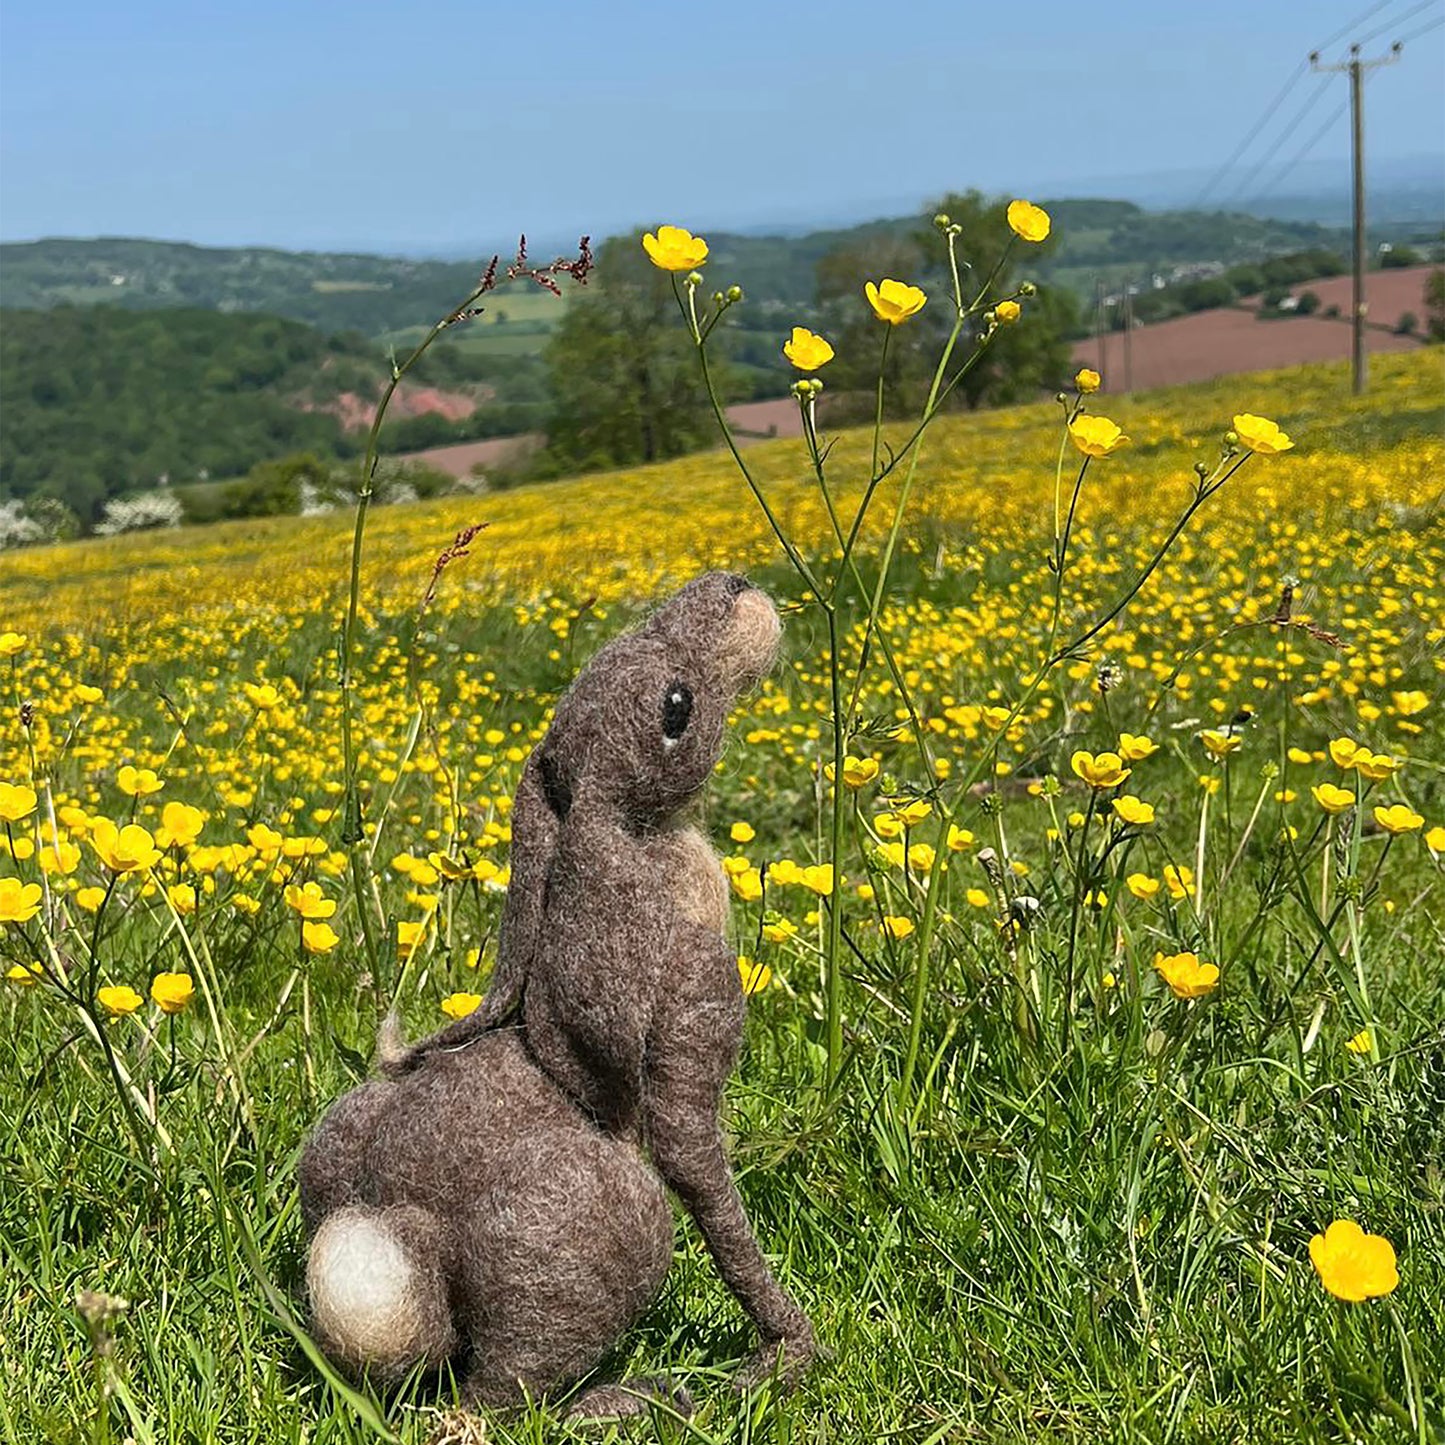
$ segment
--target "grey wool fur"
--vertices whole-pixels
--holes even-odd
[[[692,1215],[725,1282],[756,1325],[762,1342],[738,1382],[796,1378],[815,1353],[811,1324],[770,1271],[732,1178],[718,1118],[722,1094],[740,1047],[745,1007],[735,953],[725,939],[728,891],[715,853],[685,815],[718,763],[729,709],[773,664],[780,627],[772,602],[738,575],[713,572],[686,586],[636,630],[605,645],[560,701],[548,732],[526,763],[513,805],[511,874],[492,985],[478,1010],[410,1048],[393,1025],[381,1035],[382,1076],[340,1098],[313,1133],[298,1165],[313,1322],[319,1339],[337,1362],[387,1379],[466,1353],[468,1398],[495,1407],[564,1389],[589,1371],[658,1293],[673,1257],[673,1224],[664,1184]],[[663,1380],[596,1385],[573,1404],[577,1416],[638,1413],[650,1397],[687,1405]]]

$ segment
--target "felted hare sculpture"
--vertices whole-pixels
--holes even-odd
[[[329,1354],[390,1378],[466,1351],[468,1398],[496,1406],[561,1389],[589,1371],[658,1292],[672,1259],[673,1223],[663,1184],[674,1191],[698,1225],[725,1282],[754,1321],[763,1341],[740,1381],[798,1373],[814,1353],[811,1324],[773,1276],[746,1216],[727,1162],[719,1120],[720,1098],[739,1051],[745,1009],[735,953],[725,942],[728,886],[708,841],[682,817],[715,769],[730,708],[773,664],[780,627],[771,600],[739,576],[713,572],[687,585],[638,629],[605,645],[560,701],[548,733],[526,762],[513,805],[511,875],[491,988],[477,1011],[411,1048],[383,1029],[383,1075],[340,1099],[312,1135],[299,1164],[302,1210],[311,1239],[307,1273],[315,1327]],[[594,1387],[573,1408],[580,1414],[629,1414],[662,1385]]]

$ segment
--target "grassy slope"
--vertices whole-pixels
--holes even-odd
[[[766,1244],[833,1353],[792,1400],[736,1403],[724,1383],[748,1336],[689,1228],[668,1287],[611,1367],[681,1375],[704,1406],[692,1427],[657,1421],[634,1438],[696,1441],[1404,1439],[1416,1394],[1440,1430],[1445,1336],[1440,1119],[1445,1113],[1440,869],[1416,838],[1398,840],[1360,927],[1383,1061],[1361,1061],[1342,1046],[1359,1025],[1339,928],[1325,947],[1300,900],[1275,898],[1268,835],[1279,819],[1261,764],[1348,731],[1415,760],[1388,792],[1440,822],[1442,535],[1432,499],[1440,469],[1438,357],[1382,360],[1372,402],[1346,402],[1340,367],[1244,379],[1116,404],[1136,447],[1094,471],[1079,548],[1078,612],[1156,536],[1176,490],[1237,406],[1277,415],[1301,440],[1295,456],[1252,467],[1179,564],[1162,573],[1106,649],[1125,677],[1102,706],[1081,663],[1003,749],[1016,773],[1064,777],[1057,818],[1083,803],[1067,754],[1145,729],[1163,745],[1130,784],[1161,806],[1161,825],[1130,867],[1193,859],[1200,825],[1198,728],[1249,700],[1259,713],[1207,828],[1206,917],[1125,898],[1083,928],[1085,1031],[1069,1053],[1020,1043],[991,914],[961,896],[983,876],[965,854],[955,861],[925,1035],[926,1091],[909,1113],[893,1105],[912,971],[850,893],[850,926],[861,948],[848,1001],[850,1064],[831,1099],[820,1093],[810,897],[782,889],[770,900],[803,940],[765,954],[780,981],[757,997],[729,1115],[746,1198]],[[116,1437],[327,1442],[377,1438],[314,1370],[277,1316],[297,1294],[301,1255],[291,1170],[304,1128],[361,1067],[375,1022],[346,905],[336,920],[348,946],[293,973],[294,930],[265,877],[246,884],[266,902],[255,922],[225,906],[225,876],[203,920],[227,1017],[214,1028],[199,1005],[148,1043],[137,1017],[111,1029],[139,1078],[152,1082],[176,1152],[154,1165],[136,1160],[93,1047],[71,1041],[72,1017],[40,988],[8,989],[0,1047],[0,1232],[6,1377],[0,1431],[15,1439],[99,1439],[90,1355],[70,1297],[82,1285],[129,1297],[116,1354],[128,1391],[111,1405]],[[120,816],[113,771],[125,760],[160,768],[168,791],[211,810],[206,842],[231,841],[252,818],[335,841],[336,732],[330,652],[346,533],[335,518],[62,548],[0,562],[1,624],[32,633],[15,685],[42,703],[36,739],[62,801]],[[371,535],[363,700],[378,798],[398,768],[404,785],[378,856],[436,846],[425,830],[448,825],[429,774],[401,766],[410,711],[399,659],[412,644],[436,693],[437,743],[472,806],[464,831],[484,835],[550,696],[659,578],[726,561],[754,566],[782,599],[794,589],[721,457],[511,494],[379,513]],[[930,443],[888,626],[949,757],[962,769],[989,740],[948,708],[1009,698],[1037,648],[1056,424],[1046,407],[947,422]],[[718,838],[736,818],[757,828],[753,859],[811,856],[817,823],[811,776],[823,706],[810,618],[790,614],[790,666],[744,713],[709,811]],[[1326,1298],[1307,1265],[1306,1239],[1336,1215],[1357,1218],[1396,1243],[1403,1283],[1389,1301],[1351,1308]],[[1039,937],[1041,1010],[1053,1020],[1070,868],[1045,837],[1055,805],[1006,792],[1007,847],[1046,906]],[[460,957],[495,918],[496,897],[447,898],[445,936],[407,1000],[413,1032],[433,1025],[439,995],[476,979]],[[155,901],[135,900],[103,946],[107,976],[136,984],[185,960]],[[1295,662],[1268,632],[1208,640],[1232,622],[1269,613],[1283,571],[1302,576],[1301,606],[1355,644],[1342,657],[1297,635]],[[1221,994],[1200,1005],[1173,1004],[1147,976],[1154,947],[1198,934],[1226,965]],[[414,643],[407,618],[449,531],[477,515],[492,522]],[[790,447],[752,453],[794,527],[819,538],[820,513]],[[427,1438],[436,1391],[420,1385],[378,1402],[405,1439]],[[1308,784],[1339,775],[1317,760],[1288,772],[1295,826],[1319,836]],[[564,1439],[541,1411],[492,1426],[496,1441]],[[245,1048],[250,1126],[220,1063],[218,1036]],[[282,714],[257,720],[236,693],[253,676],[282,688]],[[854,746],[919,782],[906,749],[877,730]],[[912,885],[886,869],[874,878],[893,915],[916,911]],[[10,723],[0,776],[27,776],[25,742]],[[194,745],[180,750],[159,689],[192,715]],[[1267,820],[1224,881],[1257,793]],[[996,841],[991,815],[965,800],[959,822]],[[1182,683],[1161,691],[1159,673],[1198,643]],[[1431,704],[1411,717],[1391,700],[1400,688],[1427,691]],[[739,945],[755,952],[756,908],[737,908]],[[887,718],[897,701],[875,676],[867,710]],[[71,691],[88,678],[108,695],[85,713]],[[387,899],[405,917],[409,884],[389,872]],[[867,439],[847,437],[835,463],[855,464]],[[1383,858],[1377,835],[1361,842],[1366,869]],[[81,751],[61,751],[72,714]]]

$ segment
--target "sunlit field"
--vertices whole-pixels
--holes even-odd
[[[732,925],[750,1002],[748,1049],[727,1097],[736,1168],[762,1243],[827,1350],[795,1395],[737,1398],[727,1379],[753,1342],[689,1222],[664,1294],[607,1365],[613,1375],[665,1372],[688,1384],[700,1413],[629,1425],[624,1438],[687,1441],[1431,1441],[1445,1430],[1445,389],[1439,349],[1373,359],[1370,396],[1351,399],[1344,366],[1319,366],[1103,401],[1131,442],[1086,473],[1060,636],[1082,630],[1162,543],[1237,412],[1273,418],[1296,446],[1248,459],[1120,616],[1039,685],[1015,719],[1049,641],[1059,405],[942,418],[928,434],[880,626],[920,720],[917,731],[876,646],[847,752],[848,842],[836,877],[819,867],[832,802],[826,634],[725,453],[504,493],[378,510],[367,530],[357,664],[358,750],[385,966],[369,967],[347,861],[337,657],[352,530],[338,515],[114,538],[0,558],[0,974],[0,1371],[0,1436],[19,1441],[536,1441],[573,1437],[544,1406],[459,1434],[449,1381],[351,1391],[308,1352],[294,1164],[308,1126],[370,1067],[378,1022],[397,993],[413,1037],[472,1007],[485,987],[506,887],[510,792],[557,696],[584,661],[670,587],[714,566],[748,571],[784,609],[784,662],[739,712],[705,812],[734,889]],[[789,534],[824,560],[837,549],[801,443],[768,443],[747,452]],[[827,1087],[821,959],[829,896],[843,909],[842,1072]],[[1324,1233],[1338,1220],[1390,1241],[1398,1284],[1368,1255],[1363,1299],[1347,1300]],[[871,431],[839,435],[828,465],[839,479],[867,471]],[[940,850],[931,968],[920,985],[915,940]],[[845,588],[843,620],[857,631],[868,603]],[[105,1320],[81,1289],[129,1302]],[[459,530],[481,524],[462,554],[440,562]]]

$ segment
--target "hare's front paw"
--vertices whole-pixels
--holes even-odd
[[[740,1392],[754,1389],[773,1380],[787,1391],[795,1387],[818,1353],[815,1337],[811,1326],[804,1318],[799,1326],[780,1339],[763,1341],[735,1378],[734,1387]]]

